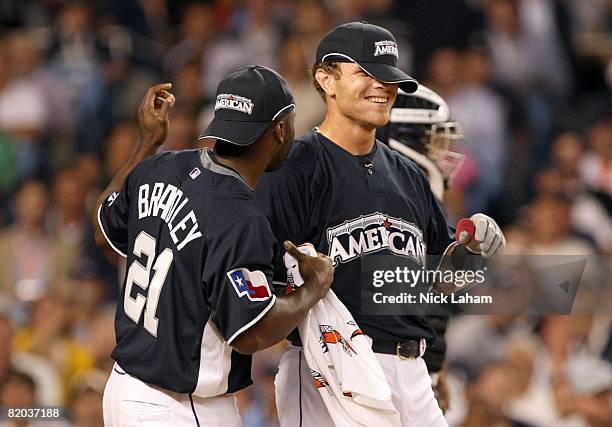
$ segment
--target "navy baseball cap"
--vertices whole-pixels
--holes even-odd
[[[264,66],[256,65],[240,67],[229,74],[219,83],[216,94],[214,118],[198,139],[212,138],[243,146],[250,145],[260,138],[272,122],[290,113],[295,107],[294,99],[284,78],[277,72]]]
[[[367,74],[384,83],[397,83],[404,92],[412,93],[418,89],[417,81],[397,67],[398,53],[396,41],[392,33],[381,27],[363,22],[352,22],[335,27],[321,40],[316,53],[316,63],[327,62],[353,62],[359,65]]]

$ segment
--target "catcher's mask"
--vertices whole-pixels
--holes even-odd
[[[420,84],[418,89],[413,93],[408,94],[399,89],[397,97],[391,112],[390,121],[386,129],[388,141],[394,140],[409,147],[430,159],[441,172],[447,184],[451,183],[464,161],[465,155],[456,150],[455,144],[464,139],[463,129],[458,122],[449,121],[450,115],[448,105],[438,94]]]

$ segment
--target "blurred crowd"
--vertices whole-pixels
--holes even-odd
[[[184,0],[3,0],[0,4],[0,406],[59,405],[65,407],[63,425],[102,426],[101,397],[112,362],[109,355],[114,345],[113,314],[124,269],[121,261],[100,252],[94,244],[89,215],[96,196],[131,154],[136,143],[136,109],[148,85],[170,80],[177,100],[164,150],[197,148],[197,135],[212,116],[215,87],[224,74],[242,64],[256,63],[274,67],[286,77],[297,101],[297,135],[303,134],[322,120],[325,106],[310,84],[309,72],[319,39],[334,25],[361,19],[390,28],[398,39],[401,66],[448,100],[453,118],[462,123],[466,138],[460,149],[468,156],[445,200],[450,221],[482,210],[503,224],[511,254],[612,256],[612,2],[608,0],[214,0],[196,2]],[[452,426],[612,426],[612,325],[608,314],[568,316],[462,316],[453,319],[449,332],[448,383],[452,398],[449,419]],[[254,361],[255,385],[238,394],[241,411],[246,427],[276,426],[273,378],[282,349],[281,345],[257,355]],[[601,275],[603,289],[610,289],[610,276]]]

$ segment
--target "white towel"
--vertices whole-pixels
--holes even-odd
[[[306,360],[312,374],[314,384],[318,389],[327,408],[336,426],[401,426],[400,417],[391,400],[392,393],[381,367],[371,348],[371,342],[361,331],[348,310],[331,289],[325,297],[314,306],[298,326]],[[287,269],[288,285],[297,287],[303,284],[295,258],[287,253],[284,259]],[[313,245],[307,244],[297,247],[300,251],[312,256],[316,255]]]

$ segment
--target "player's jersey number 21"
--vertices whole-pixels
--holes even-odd
[[[133,252],[137,257],[147,256],[146,267],[136,260],[130,265],[126,278],[124,302],[124,312],[138,325],[144,308],[144,327],[153,336],[157,337],[158,320],[156,312],[160,294],[173,258],[173,253],[170,248],[166,248],[155,258],[157,240],[142,230],[135,240]],[[144,290],[148,289],[147,298],[140,293],[133,299],[131,295],[133,284],[137,285]],[[149,281],[151,266],[155,272],[151,280]]]

